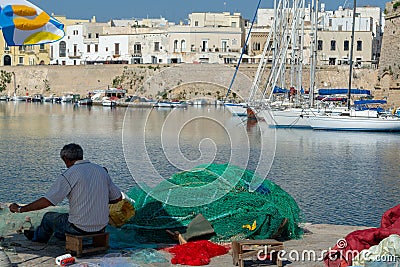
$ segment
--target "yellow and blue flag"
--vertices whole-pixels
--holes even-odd
[[[56,41],[64,37],[64,25],[54,18],[50,16],[45,12],[36,6],[25,0],[0,0],[0,26],[2,30],[4,38],[8,46],[31,45],[42,44]]]

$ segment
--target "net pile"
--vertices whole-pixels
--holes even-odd
[[[127,231],[134,231],[136,241],[143,242],[171,242],[171,237],[166,234],[166,229],[185,231],[185,227],[199,214],[203,215],[212,225],[216,234],[212,241],[227,242],[244,238],[257,239],[268,239],[276,233],[285,219],[288,219],[280,236],[287,239],[296,239],[301,237],[302,232],[299,226],[301,222],[301,212],[295,200],[286,192],[273,182],[266,180],[254,191],[249,190],[250,183],[254,178],[261,179],[252,171],[242,169],[236,166],[225,164],[200,165],[192,170],[174,174],[170,179],[162,182],[152,189],[143,190],[139,187],[135,187],[128,193],[129,197],[135,200],[136,215],[120,230]],[[199,193],[189,193],[183,189],[192,188],[196,189],[210,184],[214,185]],[[173,196],[180,198],[182,205],[176,205],[164,204]],[[199,203],[203,203],[204,198],[210,199],[208,204],[196,206],[186,206],[185,203],[191,203],[197,198]],[[221,190],[225,190],[221,197],[212,198],[212,196],[220,196]]]

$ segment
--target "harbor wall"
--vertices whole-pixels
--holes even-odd
[[[377,78],[376,93],[375,92],[376,97],[387,97],[389,101],[395,103],[396,108],[400,106],[400,29],[400,7],[394,8],[394,6],[397,1],[386,2],[385,11],[385,26],[384,30],[378,76]]]
[[[93,65],[69,66],[9,66],[0,68],[8,72],[15,73],[15,86],[17,95],[32,95],[38,93],[46,95],[54,94],[60,96],[68,92],[84,95],[95,90],[106,89],[120,83],[130,96],[135,94],[155,98],[166,93],[168,97],[191,98],[205,96],[215,98],[224,96],[235,72],[235,66],[212,64],[179,64],[177,65]],[[317,88],[348,88],[348,66],[326,66],[318,69],[316,74]],[[243,64],[240,68],[232,89],[240,97],[246,99],[249,93],[253,79],[257,71],[257,65]],[[370,69],[354,69],[352,88],[373,89],[377,86],[378,70]],[[306,66],[303,70],[303,88],[309,88],[309,70]],[[14,95],[14,81],[10,82],[3,94]],[[399,105],[400,101],[395,103],[389,98],[389,105]]]

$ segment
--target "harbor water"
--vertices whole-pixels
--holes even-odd
[[[117,185],[125,192],[138,183],[154,184],[176,172],[196,166],[202,163],[239,163],[254,171],[260,163],[261,143],[267,138],[276,145],[276,149],[265,154],[269,157],[273,154],[273,163],[266,178],[272,180],[294,197],[303,211],[305,221],[315,223],[378,226],[382,212],[400,203],[400,169],[399,165],[400,135],[395,133],[335,132],[288,129],[277,129],[272,136],[262,136],[262,130],[257,123],[233,116],[222,107],[209,106],[195,107],[190,106],[186,109],[115,108],[96,106],[90,107],[67,104],[0,102],[0,202],[11,202],[28,203],[42,196],[65,167],[58,154],[64,144],[75,142],[83,146],[85,158],[106,167]]]

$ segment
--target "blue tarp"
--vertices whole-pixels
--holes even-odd
[[[290,90],[278,87],[279,86],[275,86],[273,92],[274,93],[289,93],[290,91]]]
[[[355,106],[356,105],[360,105],[375,104],[385,104],[388,102],[385,100],[381,100],[369,99],[367,100],[358,100],[354,101]]]
[[[319,89],[318,92],[319,95],[345,95],[348,93],[348,89]],[[352,95],[357,94],[371,95],[371,91],[370,90],[358,89],[351,89],[351,93]]]

